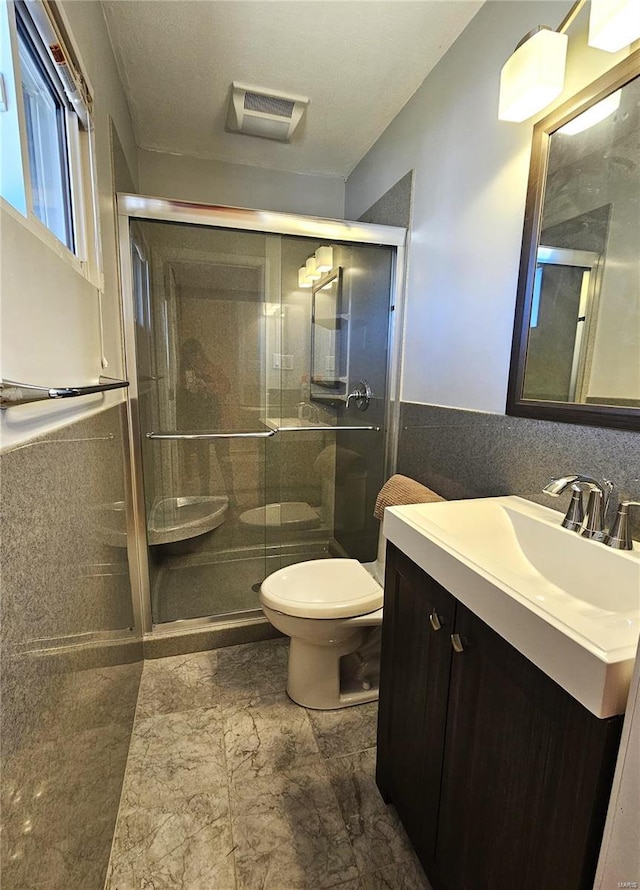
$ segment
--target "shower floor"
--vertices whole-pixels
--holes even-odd
[[[244,558],[203,558],[204,554],[189,556],[165,557],[157,575],[153,591],[152,606],[154,624],[256,610],[260,609],[258,591],[251,588],[282,567],[309,560],[330,557],[328,543],[318,544],[301,552],[272,555],[249,556]]]

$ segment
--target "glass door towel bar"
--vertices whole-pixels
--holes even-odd
[[[84,386],[62,387],[46,387],[37,385],[20,383],[8,380],[0,381],[0,408],[4,409],[23,404],[52,399],[72,398],[129,387],[129,381],[100,376],[98,383]]]
[[[208,432],[151,432],[146,434],[146,439],[157,440],[197,440],[220,439],[247,438],[267,438],[275,435],[275,431],[271,430],[263,431],[230,431]]]
[[[374,426],[345,426],[317,425],[315,426],[295,426],[270,429],[266,431],[230,431],[208,432],[150,432],[146,434],[146,438],[152,440],[196,440],[242,438],[265,438],[273,436],[280,432],[288,432],[327,431],[331,430],[340,431],[380,431],[380,427]]]
[[[290,426],[280,427],[274,430],[274,432],[284,432],[333,431],[339,432],[350,431],[370,431],[379,432],[381,428],[377,426],[347,425],[312,425]]]

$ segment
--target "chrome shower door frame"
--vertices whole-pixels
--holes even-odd
[[[133,511],[137,557],[137,590],[134,594],[134,610],[137,624],[145,636],[167,634],[228,623],[231,616],[213,616],[169,622],[161,626],[153,624],[152,620],[145,504],[143,481],[133,283],[129,236],[129,220],[136,219],[182,223],[265,234],[286,235],[349,243],[377,245],[395,248],[391,282],[388,337],[387,386],[387,403],[385,438],[385,473],[387,477],[395,471],[399,428],[401,365],[404,313],[404,294],[406,263],[406,229],[397,227],[276,212],[204,204],[123,193],[116,195],[117,205],[117,222],[126,371],[129,382],[129,434]]]

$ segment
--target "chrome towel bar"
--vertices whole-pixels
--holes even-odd
[[[336,431],[372,431],[379,432],[381,427],[375,426],[350,426],[330,425],[326,425],[292,426],[279,427],[274,431],[279,432],[296,432],[319,431],[327,432]]]
[[[197,440],[220,439],[247,438],[263,438],[270,437],[275,435],[275,431],[270,430],[264,431],[244,431],[196,432],[187,432],[183,433],[173,432],[150,432],[146,434],[146,439],[157,440]]]
[[[129,387],[129,381],[100,376],[98,384],[73,387],[46,387],[30,384],[25,384],[7,380],[0,381],[0,408],[5,409],[13,406],[46,400],[72,398]]]
[[[204,432],[150,432],[146,434],[146,438],[152,440],[199,440],[245,438],[264,438],[271,437],[280,432],[334,431],[380,431],[380,427],[372,426],[330,426],[296,426],[277,428],[261,431],[226,431]]]

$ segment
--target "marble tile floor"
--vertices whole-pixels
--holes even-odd
[[[384,805],[374,782],[377,704],[373,703],[331,712],[309,711],[292,703],[285,694],[288,640],[279,639],[145,662],[121,803],[105,890],[400,890],[429,890],[429,886],[393,809]]]

